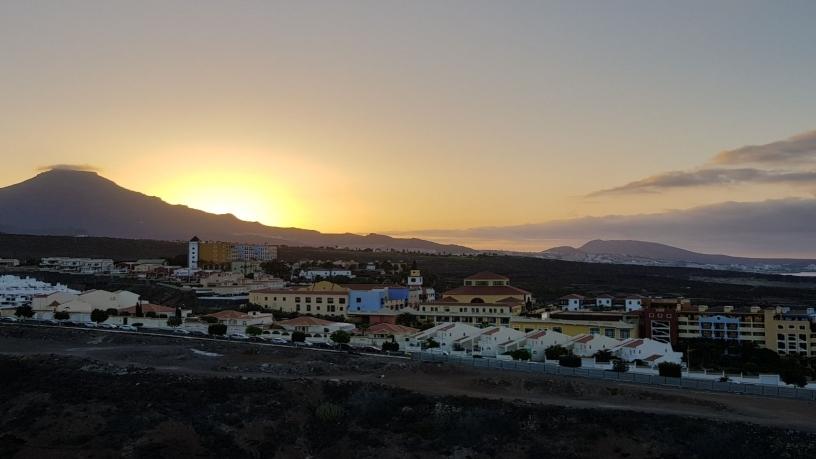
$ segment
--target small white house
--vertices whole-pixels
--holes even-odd
[[[614,297],[610,295],[605,294],[595,297],[595,306],[599,308],[612,308],[613,304]]]
[[[507,347],[511,345],[525,336],[523,332],[507,327],[491,327],[484,330],[477,338],[479,354],[483,356],[494,357],[508,351]]]
[[[545,358],[545,350],[552,346],[558,345],[566,347],[568,342],[573,338],[562,333],[549,330],[535,330],[528,333],[525,337],[525,346],[530,352],[532,361],[543,361]]]
[[[464,338],[472,339],[481,334],[482,329],[464,323],[456,322],[448,322],[439,324],[429,329],[423,331],[409,338],[409,348],[419,349],[422,343],[432,339],[440,344],[440,350],[445,351],[452,351],[455,342]]]
[[[635,295],[631,295],[633,296],[628,296],[625,300],[625,310],[628,312],[632,311],[636,311],[642,309],[642,297]]]
[[[623,360],[630,362],[637,360],[641,360],[653,366],[663,362],[670,362],[680,364],[682,360],[682,353],[673,351],[671,344],[657,341],[646,338],[632,338],[621,343],[616,347],[612,349],[613,354]]]
[[[565,347],[571,348],[574,354],[583,357],[590,357],[599,351],[604,350],[610,350],[616,347],[620,344],[620,341],[603,335],[595,334],[591,335],[585,334],[574,336],[569,342],[567,342]]]

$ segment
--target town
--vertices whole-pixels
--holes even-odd
[[[195,296],[207,309],[155,304],[130,291],[74,290],[64,283],[48,283],[29,276],[0,275],[0,319],[7,325],[28,323],[172,335],[394,355],[427,355],[453,359],[487,359],[680,378],[721,383],[816,389],[812,381],[816,354],[816,311],[806,305],[706,306],[690,298],[603,294],[590,298],[575,293],[551,299],[534,298],[531,292],[513,286],[510,278],[495,272],[477,272],[461,280],[461,286],[438,292],[425,281],[421,267],[407,260],[359,263],[349,260],[304,260],[290,264],[278,261],[276,245],[203,241],[194,236],[188,243],[187,266],[171,266],[163,259],[123,260],[44,257],[29,273],[58,273],[68,280],[75,275],[130,278],[170,287]],[[0,259],[5,270],[20,271],[20,260]],[[373,284],[370,279],[390,280]]]

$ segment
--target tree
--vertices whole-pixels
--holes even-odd
[[[215,323],[208,326],[208,334],[216,336],[221,336],[225,335],[227,331],[227,327],[225,324]]]
[[[291,335],[291,341],[294,342],[305,342],[306,335],[304,332],[300,331],[293,331]],[[284,335],[288,334],[284,332]]]
[[[563,356],[569,355],[570,351],[564,347],[559,345],[553,345],[545,349],[544,353],[547,360],[557,360]]]
[[[388,352],[395,352],[399,351],[399,344],[393,341],[387,341],[382,343],[382,350]]]
[[[668,377],[680,378],[682,375],[682,369],[680,365],[676,363],[668,362],[663,362],[658,365],[659,376]]]
[[[559,365],[564,367],[577,368],[581,367],[582,361],[581,363],[581,358],[573,354],[569,354],[559,357]]]
[[[434,348],[438,348],[440,347],[440,343],[435,340],[432,337],[425,342],[425,348],[429,349]]]
[[[248,326],[247,326],[245,330],[245,334],[249,336],[258,336],[262,334],[263,333],[262,329],[256,326],[250,326],[252,325]]]
[[[531,355],[530,351],[526,349],[518,349],[513,351],[509,354],[513,359],[514,360],[519,360],[526,361],[530,360],[532,356]]]
[[[137,303],[135,307],[135,311],[134,316],[137,317],[144,317],[143,311],[142,308],[141,303]]]
[[[795,358],[789,357],[782,360],[782,366],[779,373],[782,381],[787,384],[803,387],[807,385],[807,369]]]
[[[90,317],[93,322],[100,323],[106,321],[109,317],[108,313],[105,311],[98,309],[94,309],[91,313],[91,317]]]
[[[53,318],[56,320],[68,320],[70,317],[69,313],[64,311],[58,311],[53,314]]]
[[[172,327],[176,327],[181,325],[182,323],[182,319],[177,317],[170,317],[172,318],[168,318],[167,323],[168,326]]]
[[[284,262],[277,260],[273,260],[271,261],[262,263],[260,266],[266,274],[269,274],[279,278],[286,279],[291,279],[291,269],[289,265]]]
[[[338,330],[330,334],[330,339],[336,343],[341,344],[347,344],[350,342],[351,334],[342,330]]]
[[[182,312],[181,307],[176,307],[175,312],[175,318],[178,319],[182,319]]]
[[[15,316],[20,317],[29,318],[33,317],[34,313],[32,307],[27,305],[25,306],[20,306],[16,308],[15,309]]]
[[[617,359],[612,362],[614,363],[613,364],[612,371],[618,372],[620,373],[627,372],[629,368],[629,366],[627,362],[621,359]]]

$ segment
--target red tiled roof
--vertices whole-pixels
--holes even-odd
[[[558,298],[563,300],[570,299],[577,299],[581,300],[585,299],[585,297],[581,295],[575,294],[569,294]]]
[[[497,301],[497,303],[515,303],[515,304],[524,302],[523,301],[523,300],[517,298],[511,297],[507,297]]]
[[[332,322],[314,317],[310,316],[302,316],[294,318],[277,322],[279,325],[302,326],[323,326],[333,324]]]
[[[443,293],[443,296],[454,295],[489,295],[493,296],[502,295],[508,296],[515,295],[527,295],[531,292],[507,285],[500,286],[463,286],[452,289]]]
[[[484,332],[483,334],[486,335],[492,335],[498,332],[500,328],[496,327]]]
[[[175,313],[175,308],[165,306],[161,305],[149,304],[144,304],[140,306],[143,313],[153,312],[159,314]],[[120,312],[126,312],[132,314],[136,314],[136,306],[133,306],[120,310]]]
[[[439,331],[445,331],[450,330],[450,329],[455,327],[455,324],[451,323],[452,324],[449,324],[440,328]]]
[[[589,335],[584,336],[578,337],[573,339],[572,342],[577,343],[585,344],[593,339],[593,336]]]
[[[242,312],[231,310],[225,310],[210,314],[206,314],[209,316],[220,320],[227,319],[242,319],[251,317],[247,314]]]
[[[492,272],[484,271],[472,275],[465,278],[467,280],[509,280],[509,278],[505,276],[494,273]]]
[[[656,360],[661,357],[663,356],[659,354],[654,354],[642,360],[647,361],[652,361]]]
[[[643,340],[638,339],[634,339],[622,344],[620,347],[631,348],[635,348],[639,346],[643,343]]]
[[[395,324],[381,323],[370,326],[365,332],[369,334],[382,335],[398,335],[413,334],[418,332],[419,330],[414,328]]]

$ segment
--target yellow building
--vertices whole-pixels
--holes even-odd
[[[511,286],[508,277],[489,272],[481,272],[464,279],[464,285],[442,293],[442,301],[461,303],[502,303],[506,304],[513,303],[524,304],[533,299],[531,293],[525,290]]]
[[[337,284],[326,281],[321,281],[309,286],[295,289],[265,289],[249,292],[249,302],[269,309],[281,311],[345,316],[347,312],[349,290]]]
[[[768,309],[764,310],[765,320],[765,346],[781,355],[798,355],[810,357],[816,356],[816,315],[813,314],[813,310],[791,312],[789,308],[778,307],[774,309]]]
[[[233,244],[226,242],[208,241],[199,243],[199,263],[203,265],[220,264],[228,263],[232,261]]]
[[[552,313],[544,313],[539,317],[532,318],[528,317],[513,317],[510,321],[510,327],[519,331],[526,333],[537,330],[555,331],[570,336],[585,334],[591,335],[595,334],[602,335],[619,340],[639,337],[639,329],[638,316],[634,314],[627,314],[623,312],[556,312]]]

